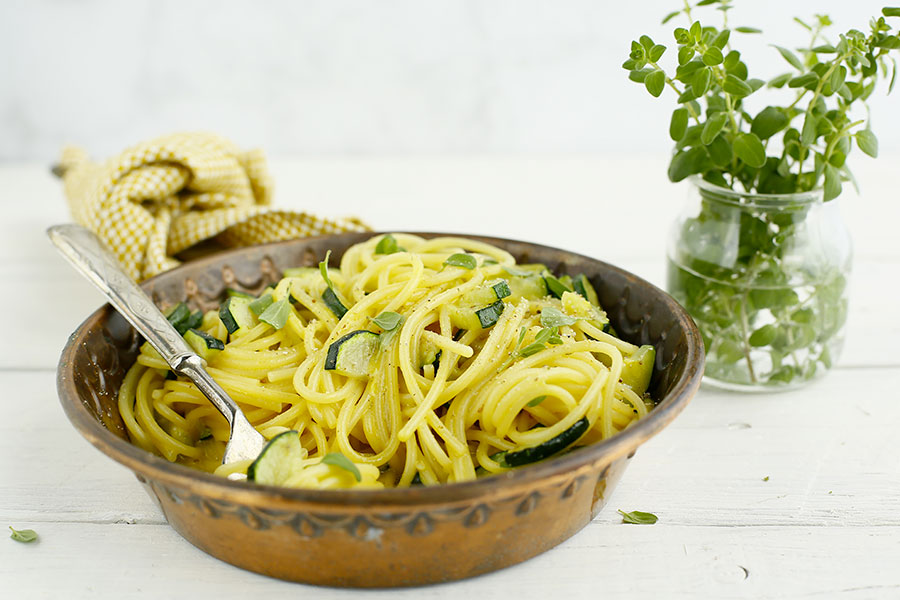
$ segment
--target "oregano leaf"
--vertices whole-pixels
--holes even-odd
[[[868,129],[858,131],[855,135],[856,137],[857,144],[861,151],[874,158],[877,158],[878,154],[878,140],[874,133]]]
[[[620,510],[617,511],[622,515],[624,523],[635,524],[654,524],[658,521],[658,517],[654,514],[640,511],[635,511],[627,512]]]
[[[336,466],[349,472],[353,475],[357,482],[361,482],[361,475],[356,465],[348,458],[340,453],[335,452],[326,454],[322,459],[320,463]]]
[[[733,144],[733,148],[734,152],[743,162],[752,167],[759,168],[765,164],[766,160],[765,150],[759,138],[754,133],[742,133],[735,137]]]

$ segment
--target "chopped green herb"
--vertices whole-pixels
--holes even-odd
[[[291,312],[291,308],[287,296],[281,300],[272,304],[259,315],[259,320],[264,322],[270,325],[277,330],[284,327]]]
[[[394,329],[402,322],[403,318],[400,314],[390,311],[385,311],[372,319],[373,322],[386,331]]]
[[[33,530],[29,529],[17,530],[10,526],[11,533],[10,538],[18,542],[25,543],[33,542],[38,539],[38,534]]]
[[[356,465],[345,456],[342,453],[327,453],[321,460],[321,464],[327,464],[339,467],[351,473],[355,478],[357,482],[361,481],[361,475]]]
[[[769,476],[765,476],[762,480],[762,481],[767,482],[771,479],[770,478]]]
[[[455,253],[447,258],[444,263],[446,265],[454,266],[471,270],[477,267],[477,262],[474,256],[463,253]]]
[[[540,320],[543,327],[548,328],[553,328],[563,326],[568,326],[572,325],[579,320],[579,317],[571,317],[551,306],[542,308]]]
[[[252,312],[258,316],[262,314],[268,307],[272,305],[274,301],[271,293],[267,293],[250,303],[249,307]]]
[[[399,246],[393,235],[388,234],[380,239],[375,248],[375,255],[387,255],[405,251],[405,249]]]
[[[526,327],[522,326],[519,331],[517,344],[517,348],[521,347],[521,346],[526,335],[527,331]]]
[[[523,357],[527,357],[537,353],[542,350],[546,347],[544,343],[535,342],[523,348],[519,351],[519,355]]]
[[[534,407],[537,406],[544,401],[547,397],[547,395],[540,395],[528,402],[526,406],[530,407]]]
[[[376,317],[371,320],[384,330],[380,337],[379,346],[383,349],[389,346],[393,339],[399,331],[402,324],[405,319],[401,314],[389,311],[384,311]]]
[[[328,274],[328,264],[331,252],[329,249],[326,253],[325,259],[319,263],[319,269],[321,274],[329,289],[333,289],[334,286]]]
[[[631,524],[653,524],[657,522],[658,518],[655,514],[639,511],[625,512],[621,510],[617,510],[623,517],[623,522]]]

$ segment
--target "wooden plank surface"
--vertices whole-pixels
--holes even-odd
[[[589,526],[559,547],[521,565],[467,581],[413,590],[368,592],[377,597],[451,598],[469,594],[485,598],[608,597],[657,598],[892,598],[900,595],[900,420],[897,300],[900,248],[895,231],[900,211],[892,170],[898,159],[890,156],[857,169],[867,195],[840,200],[855,237],[856,255],[849,332],[844,353],[833,372],[801,391],[746,396],[703,388],[682,416],[639,450],[607,507]],[[287,584],[236,569],[200,552],[175,534],[130,472],[99,454],[70,427],[55,396],[55,363],[67,335],[101,302],[99,294],[63,263],[43,236],[46,226],[68,220],[59,184],[40,165],[0,166],[2,201],[12,209],[0,226],[0,314],[10,315],[0,353],[0,389],[6,418],[0,421],[0,523],[38,530],[42,540],[29,546],[0,540],[0,585],[20,598],[157,597],[164,595],[246,598],[266,594],[343,599],[357,592]],[[533,240],[601,257],[662,285],[666,230],[684,198],[684,190],[664,181],[664,160],[651,157],[514,158],[310,159],[274,162],[279,206],[365,216],[376,228],[464,231]],[[624,526],[615,509],[654,511],[661,520],[654,526]]]

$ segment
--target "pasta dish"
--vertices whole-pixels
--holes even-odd
[[[508,252],[483,242],[457,237],[422,238],[406,234],[376,236],[345,251],[338,266],[329,267],[327,255],[320,266],[288,269],[281,280],[257,296],[230,289],[219,310],[193,313],[184,303],[168,308],[167,317],[206,361],[208,373],[238,402],[250,421],[270,441],[257,460],[221,465],[229,425],[192,383],[175,376],[154,349],[145,343],[121,386],[118,405],[132,443],[167,459],[225,476],[238,472],[259,483],[308,488],[379,488],[459,482],[499,473],[611,437],[647,414],[654,404],[647,393],[655,357],[653,346],[636,346],[616,337],[588,277],[553,274],[544,265],[518,264]]]

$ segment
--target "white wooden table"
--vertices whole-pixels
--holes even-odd
[[[831,374],[800,391],[769,395],[736,395],[703,388],[673,425],[641,448],[606,508],[589,526],[559,547],[518,566],[466,581],[411,590],[368,592],[374,598],[475,598],[691,598],[900,597],[900,321],[898,314],[900,287],[900,191],[896,185],[900,156],[858,164],[863,197],[848,194],[839,201],[855,238],[856,254],[848,338],[843,355]],[[95,450],[70,427],[56,399],[55,364],[68,334],[102,302],[99,295],[58,257],[43,234],[46,226],[69,220],[60,186],[43,165],[0,165],[0,273],[4,342],[0,348],[0,525],[36,529],[41,540],[27,545],[0,538],[0,598],[272,598],[344,598],[361,592],[289,584],[233,568],[197,550],[173,531],[130,473]],[[359,214],[378,229],[462,231],[520,238],[582,252],[617,264],[661,285],[666,229],[683,202],[685,189],[665,181],[665,157],[553,157],[394,159],[306,159],[273,161],[278,206],[304,208],[328,214]],[[660,521],[654,526],[622,525],[616,509],[656,512]]]

